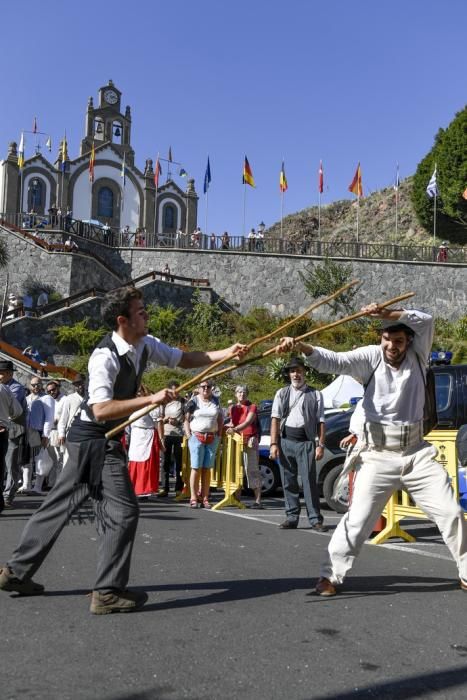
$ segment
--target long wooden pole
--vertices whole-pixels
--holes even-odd
[[[351,287],[359,283],[359,280],[353,280],[329,296],[313,304],[301,314],[282,324],[270,333],[254,340],[248,346],[248,350],[262,342],[263,342],[280,333],[295,323],[313,310],[337,297]],[[228,356],[216,362],[181,385],[178,389],[178,393],[197,385],[207,377],[217,376],[217,372],[212,376],[212,370],[237,356],[237,353],[233,353]],[[114,428],[105,435],[107,439],[121,432],[124,428],[153,410],[159,404],[152,404],[136,412],[128,419]],[[220,371],[220,374],[222,374],[246,363],[242,362]]]
[[[320,327],[314,329],[298,337],[294,338],[295,342],[300,341],[335,327],[349,321],[365,316],[366,312],[361,311]],[[249,358],[229,367],[224,368],[212,374],[208,374],[205,378],[209,380],[243,366],[265,358],[275,353],[278,347],[277,345],[261,354]],[[404,294],[380,304],[380,308],[385,308],[391,305],[414,296],[413,292]]]

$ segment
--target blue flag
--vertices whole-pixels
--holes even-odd
[[[438,196],[439,193],[437,185],[437,169],[435,165],[435,169],[433,173],[426,189],[426,191],[427,195],[431,198]]]
[[[204,194],[206,194],[208,190],[211,180],[211,178],[210,161],[208,156],[207,164],[204,181],[204,189],[203,187]]]

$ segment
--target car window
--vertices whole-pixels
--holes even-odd
[[[264,435],[270,435],[271,425],[271,416],[270,412],[266,413],[259,413],[258,416],[261,427],[261,434]]]
[[[435,373],[436,405],[437,411],[440,412],[446,411],[451,403],[451,399],[453,390],[453,376],[446,373],[439,374]]]

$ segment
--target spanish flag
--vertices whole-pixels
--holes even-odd
[[[287,178],[286,177],[284,165],[284,161],[282,161],[282,165],[280,173],[280,182],[279,180],[280,192],[282,193],[286,192],[288,188]]]
[[[250,185],[251,187],[255,187],[255,183],[251,168],[248,161],[247,157],[245,155],[244,163],[242,183]]]
[[[95,155],[95,147],[93,142],[91,150],[91,154],[89,164],[89,180],[92,184],[94,181],[94,175]]]
[[[360,163],[358,163],[357,169],[355,173],[354,177],[348,189],[358,197],[363,197],[362,181]]]

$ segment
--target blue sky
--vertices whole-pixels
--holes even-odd
[[[198,221],[204,231],[206,202],[202,188],[208,153],[211,161],[212,183],[209,191],[208,232],[242,234],[244,189],[241,183],[244,154],[248,157],[258,187],[246,191],[246,231],[263,220],[269,226],[280,218],[279,172],[283,158],[289,187],[284,197],[284,215],[317,203],[317,171],[322,158],[326,182],[322,204],[351,196],[347,189],[360,160],[365,193],[392,183],[397,160],[402,178],[414,172],[418,162],[431,147],[437,128],[447,125],[466,102],[466,51],[467,3],[463,0],[392,0],[389,4],[370,0],[287,0],[236,0],[235,4],[214,0],[138,0],[132,3],[55,0],[20,0],[2,5],[2,54],[4,58],[0,81],[3,108],[0,113],[0,157],[6,157],[8,141],[19,140],[21,128],[30,129],[35,115],[40,129],[52,134],[54,159],[63,130],[67,131],[70,157],[76,157],[84,130],[84,116],[88,98],[111,78],[123,94],[121,103],[132,107],[132,144],[136,152],[136,164],[143,169],[145,159],[172,149],[173,155],[195,179],[200,199]],[[25,157],[33,154],[33,141],[28,140]]]

